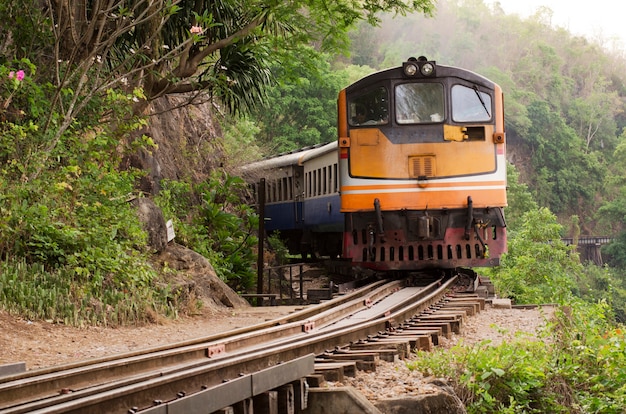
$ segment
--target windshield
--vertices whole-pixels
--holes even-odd
[[[486,93],[478,91],[477,88],[472,88],[461,85],[454,85],[452,88],[452,117],[455,122],[480,122],[489,121],[491,117],[492,100],[490,95]]]
[[[422,123],[441,122],[444,118],[444,89],[442,84],[436,83],[407,83],[398,85],[395,90],[396,120],[398,124],[407,124]]]

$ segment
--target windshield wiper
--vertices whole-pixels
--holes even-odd
[[[473,88],[479,100],[486,112],[489,117],[490,119],[491,117],[491,115],[484,101],[481,96],[479,91],[476,85],[474,85]]]

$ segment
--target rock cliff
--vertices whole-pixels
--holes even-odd
[[[211,103],[188,104],[188,97],[177,97],[165,96],[152,103],[148,109],[149,117],[149,124],[141,133],[152,138],[157,147],[149,151],[143,150],[126,158],[124,167],[140,168],[148,173],[139,184],[143,196],[134,200],[138,215],[148,235],[150,248],[155,252],[154,259],[157,266],[173,270],[168,272],[167,281],[174,291],[176,299],[191,303],[200,299],[205,307],[242,307],[249,306],[247,302],[230,289],[216,274],[208,260],[196,252],[167,239],[166,218],[150,198],[159,192],[161,179],[203,181],[214,168],[219,168],[222,162],[222,154],[219,143],[220,127],[214,116],[215,109]]]

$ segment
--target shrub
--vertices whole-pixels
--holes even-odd
[[[457,345],[449,350],[437,349],[434,353],[418,352],[414,361],[408,363],[409,368],[419,370],[425,374],[446,377],[466,406],[469,413],[591,413],[622,413],[626,402],[626,339],[623,327],[611,325],[607,319],[608,307],[604,304],[592,305],[574,301],[570,306],[558,309],[555,320],[544,333],[541,342],[519,337],[515,341],[494,346],[487,340],[472,346]]]
[[[557,223],[556,218],[549,210],[542,208],[523,213],[523,226],[509,239],[508,252],[503,256],[499,267],[485,270],[486,274],[490,275],[500,295],[511,298],[517,303],[566,303],[572,298],[576,288],[575,280],[582,275],[583,268],[572,246],[565,245],[561,240],[562,226]]]
[[[171,181],[162,182],[163,189],[155,201],[163,209],[165,217],[173,217],[177,231],[177,241],[208,258],[220,278],[228,283],[230,287],[238,291],[245,291],[256,282],[253,268],[256,258],[254,252],[258,239],[253,235],[258,226],[258,216],[252,207],[241,203],[241,194],[246,188],[246,184],[241,178],[215,171],[208,181],[194,185]]]
[[[526,410],[531,412],[541,405],[540,395],[546,381],[545,365],[548,354],[544,344],[540,342],[523,341],[510,344],[505,343],[493,347],[490,341],[484,341],[468,348],[461,343],[448,351],[438,351],[432,356],[419,352],[417,360],[409,365],[411,369],[418,369],[426,374],[447,377],[466,406],[469,413],[485,413]],[[552,411],[533,411],[537,412],[554,412]]]
[[[134,210],[128,202],[141,172],[133,170],[119,171],[120,160],[127,151],[152,145],[151,140],[140,137],[129,143],[130,132],[143,125],[144,121],[129,115],[129,95],[110,93],[102,99],[96,99],[83,118],[71,118],[71,127],[61,132],[58,122],[62,117],[51,103],[49,86],[37,84],[34,79],[35,67],[25,60],[12,63],[25,69],[23,73],[12,66],[0,66],[0,232],[0,258],[2,262],[2,275],[0,279],[0,303],[4,308],[36,318],[53,319],[75,324],[90,323],[115,324],[140,322],[151,319],[155,313],[170,314],[166,291],[155,286],[157,274],[149,264],[146,243],[147,237]],[[110,116],[116,119],[116,123],[97,122]]]

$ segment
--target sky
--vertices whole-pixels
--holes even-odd
[[[540,6],[545,6],[553,10],[553,26],[563,27],[576,35],[582,35],[591,40],[605,39],[604,45],[609,49],[613,48],[610,39],[618,40],[617,49],[626,50],[626,18],[622,12],[621,0],[595,0],[591,1],[573,0],[486,0],[485,4],[494,4],[498,1],[506,14],[517,14],[524,18],[534,14]]]

